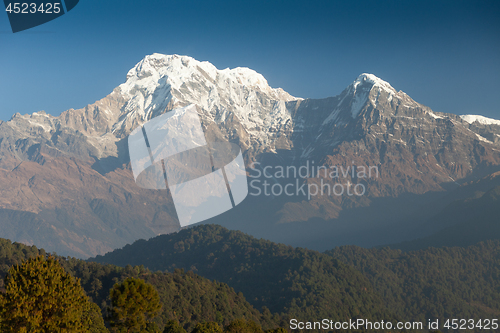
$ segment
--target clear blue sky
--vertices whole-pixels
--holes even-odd
[[[362,72],[372,73],[389,82],[398,90],[403,90],[417,101],[441,112],[479,114],[500,119],[499,93],[500,63],[500,1],[352,1],[234,0],[228,1],[160,0],[82,0],[73,10],[58,19],[30,30],[12,34],[5,11],[0,14],[0,119],[8,120],[15,112],[30,113],[41,110],[56,115],[69,108],[80,108],[105,96],[124,81],[127,71],[146,55],[151,53],[182,54],[209,61],[219,68],[249,67],[264,75],[272,87],[281,87],[295,96],[317,98],[337,95]]]

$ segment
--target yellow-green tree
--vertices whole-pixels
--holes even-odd
[[[102,315],[101,311],[98,305],[90,301],[85,305],[83,312],[82,319],[83,327],[87,329],[88,333],[109,333],[109,332],[105,325]]]
[[[280,327],[280,328],[266,330],[265,333],[287,333],[289,332],[285,329]]]
[[[60,332],[88,332],[88,328],[83,324],[83,314],[89,302],[80,284],[79,280],[66,273],[59,263],[52,257],[38,256],[27,260],[18,265],[11,267],[6,278],[6,293],[2,296],[3,300],[1,328],[1,332],[31,333]]]
[[[197,324],[191,333],[223,333],[223,331],[219,325],[215,322],[203,322]]]
[[[141,279],[129,277],[121,283],[116,283],[110,291],[111,307],[109,310],[110,314],[109,319],[110,324],[114,331],[119,332],[132,332],[145,329],[148,322],[159,313],[161,306],[158,293],[154,287]]]
[[[251,320],[247,321],[244,319],[236,319],[226,326],[224,330],[224,333],[263,333],[263,331],[259,325],[252,321]]]
[[[187,333],[185,329],[181,326],[177,320],[168,320],[164,328],[163,333]]]
[[[0,290],[0,330],[2,327],[2,320],[4,308],[4,298],[2,293]]]

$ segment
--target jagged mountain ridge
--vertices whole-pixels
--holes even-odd
[[[284,103],[293,100],[299,100],[280,89],[271,89],[263,76],[247,68],[241,68],[218,70],[209,62],[200,62],[186,56],[167,56],[154,54],[146,57],[127,73],[127,80],[106,97],[82,109],[77,110],[69,109],[56,118],[43,112],[36,112],[30,115],[15,114],[10,121],[3,123],[1,131],[10,131],[12,136],[23,137],[28,140],[41,141],[47,146],[80,158],[100,158],[119,155],[117,143],[129,134],[131,130],[158,115],[178,107],[197,104],[209,120],[219,123],[227,122],[233,112],[245,125],[245,130],[253,134],[252,140],[257,141],[262,146],[269,145],[269,131],[279,131],[282,124],[287,122],[287,115]],[[83,147],[78,150],[63,146],[59,141],[64,140],[66,135],[79,140]]]
[[[212,121],[224,128],[224,124],[234,115],[241,126],[238,139],[244,147],[258,152],[291,148],[290,138],[294,132],[298,136],[307,131],[315,134],[307,146],[322,145],[334,146],[357,134],[353,133],[338,135],[328,142],[316,139],[334,129],[371,117],[371,121],[378,116],[383,120],[403,116],[410,110],[420,109],[424,119],[448,119],[460,126],[470,127],[466,116],[462,119],[451,114],[439,115],[428,108],[416,102],[403,92],[398,92],[388,83],[370,74],[362,74],[337,97],[317,100],[295,98],[279,88],[275,90],[269,86],[263,76],[247,68],[218,70],[208,62],[200,62],[186,56],[152,54],[144,58],[128,72],[126,81],[105,98],[78,110],[71,109],[56,117],[39,112],[24,116],[17,114],[8,122],[2,123],[3,131],[10,129],[13,136],[21,136],[28,140],[38,138],[48,146],[80,158],[88,157],[99,158],[120,155],[116,143],[127,136],[133,128],[158,115],[178,107],[197,104],[208,121]],[[68,141],[67,136],[80,140],[78,149],[72,149],[71,145],[64,146],[60,141]],[[478,122],[474,124],[492,127],[500,126],[496,123]],[[376,135],[382,133],[371,127],[365,134]],[[379,111],[380,115],[372,114],[373,110]],[[311,152],[306,150],[304,156]],[[477,137],[480,141],[486,138]]]
[[[137,239],[178,230],[175,211],[169,198],[157,191],[146,191],[135,186],[128,164],[127,136],[131,130],[158,115],[178,107],[196,104],[208,137],[233,141],[243,148],[247,163],[255,160],[273,163],[300,165],[309,160],[325,166],[374,165],[380,169],[380,178],[367,181],[368,196],[354,200],[348,197],[316,197],[309,201],[280,202],[273,223],[305,221],[318,216],[326,220],[338,217],[344,209],[369,206],[375,198],[397,197],[405,193],[420,194],[447,189],[448,185],[500,165],[499,142],[500,126],[493,122],[476,121],[450,114],[437,113],[411,99],[407,94],[396,90],[388,83],[370,74],[362,74],[338,96],[322,99],[307,99],[295,98],[282,90],[270,88],[263,76],[247,68],[218,70],[208,62],[200,62],[185,56],[154,54],[146,57],[128,72],[126,81],[106,97],[82,109],[65,111],[58,118],[38,111],[30,115],[14,115],[10,121],[0,124],[0,168],[4,169],[1,183],[12,184],[0,196],[0,207],[18,212],[47,213],[41,217],[44,223],[32,224],[45,226],[45,238],[68,238],[54,248],[42,243],[38,245],[79,256],[95,255]],[[34,227],[28,232],[13,231],[4,236],[30,243],[44,241],[33,235],[38,230]],[[73,185],[79,190],[71,191],[61,174],[59,168],[65,169],[72,179],[81,179]],[[123,225],[108,222],[118,219],[118,212],[135,217]],[[83,237],[89,229],[101,229],[104,236]],[[133,201],[155,209],[150,210],[128,205]],[[96,191],[93,184],[103,185]],[[13,223],[7,217],[3,223]],[[18,172],[26,168],[31,172]],[[66,217],[54,219],[53,215]],[[316,178],[306,182],[318,182]]]
[[[38,111],[30,115],[15,114],[11,120],[2,124],[2,132],[11,130],[11,136],[40,141],[48,147],[81,158],[89,157],[99,159],[109,156],[119,157],[117,142],[127,136],[133,128],[158,115],[178,107],[196,104],[207,119],[226,129],[231,125],[240,125],[237,139],[245,148],[258,152],[293,148],[293,142],[303,137],[306,150],[301,152],[302,157],[309,156],[316,146],[334,147],[342,142],[364,134],[394,136],[396,133],[387,133],[388,120],[406,117],[411,122],[410,112],[419,116],[418,122],[422,123],[432,119],[450,121],[459,127],[470,128],[466,115],[462,118],[449,114],[439,114],[416,102],[403,92],[398,92],[388,83],[370,74],[362,74],[337,97],[317,100],[295,98],[282,90],[270,88],[263,76],[247,68],[218,70],[208,62],[200,62],[186,56],[152,54],[144,58],[127,73],[127,80],[106,97],[82,109],[76,110],[71,109],[56,117]],[[483,122],[474,122],[473,133],[469,134],[484,142],[498,142],[481,136],[478,129],[482,126],[490,128],[490,132],[498,132],[498,123]],[[365,126],[363,133],[342,133],[338,128],[346,126],[359,129],[360,124]],[[387,139],[409,143],[409,139],[395,136]],[[333,139],[325,140],[319,137],[334,133]],[[236,117],[235,123],[225,124],[230,119]],[[314,137],[303,136],[305,132],[313,133]],[[22,151],[24,147],[18,144],[14,147]],[[489,137],[500,137],[495,133]],[[71,144],[63,145],[72,139]]]

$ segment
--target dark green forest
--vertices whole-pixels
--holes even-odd
[[[225,283],[209,280],[191,272],[178,269],[171,273],[157,271],[153,272],[141,266],[131,267],[133,266],[120,267],[113,265],[104,265],[72,258],[55,256],[67,272],[80,279],[86,293],[94,303],[100,306],[104,316],[107,316],[106,310],[109,305],[108,294],[113,285],[130,277],[140,278],[153,285],[158,292],[163,307],[155,321],[159,327],[163,327],[170,320],[178,321],[188,333],[200,322],[215,322],[221,326],[225,326],[238,319],[245,319],[259,324],[265,329],[273,329],[286,324],[277,314],[273,315],[268,311],[260,312],[247,302],[242,293],[237,293]],[[26,259],[41,255],[46,255],[45,250],[16,243],[12,243],[8,240],[0,239],[0,291],[4,291],[4,279],[10,267],[19,264]]]
[[[261,332],[289,328],[289,320],[309,321],[327,318],[340,321],[361,318],[373,321],[423,321],[438,319],[443,320],[456,318],[475,319],[492,319],[500,317],[500,241],[486,241],[467,247],[435,248],[406,252],[391,248],[367,249],[354,246],[339,247],[325,253],[287,246],[256,238],[215,225],[204,225],[182,230],[177,233],[159,236],[147,241],[142,240],[90,261],[54,256],[65,271],[78,279],[90,301],[98,305],[105,319],[110,315],[110,289],[130,278],[140,279],[153,286],[162,305],[148,332],[201,332],[211,331],[224,332]],[[0,239],[0,291],[5,292],[4,279],[11,266],[18,265],[28,258],[47,255],[44,250]]]
[[[339,320],[362,317],[373,320],[377,318],[396,319],[385,307],[380,296],[375,292],[369,280],[357,270],[327,255],[318,252],[257,239],[238,231],[230,231],[222,227],[213,225],[203,225],[174,234],[159,236],[148,241],[138,241],[133,244],[112,252],[103,257],[99,256],[93,260],[102,263],[109,262],[120,266],[141,264],[153,270],[170,271],[180,268],[191,270],[200,275],[210,279],[224,282],[245,295],[248,301],[257,308],[267,307],[272,313],[277,313],[306,321],[312,318],[328,318]]]
[[[422,320],[438,318],[442,320],[453,318],[500,318],[500,240],[483,242],[466,248],[457,247],[431,248],[423,250],[407,252],[388,248],[378,249],[366,249],[354,246],[346,246],[337,248],[326,253],[339,260],[354,267],[367,277],[390,311],[398,316],[415,320]]]
[[[357,318],[426,321],[430,319],[478,319],[499,318],[500,311],[500,241],[488,241],[464,248],[432,248],[410,252],[388,249],[366,249],[354,246],[344,246],[324,253],[287,246],[257,239],[237,231],[230,231],[219,226],[205,225],[183,230],[175,234],[158,236],[148,241],[142,240],[92,260],[102,263],[111,263],[122,266],[142,264],[150,269],[172,271],[178,268],[190,269],[202,276],[224,282],[246,296],[248,301],[257,308],[265,306],[275,313],[303,320],[325,316],[334,319]]]

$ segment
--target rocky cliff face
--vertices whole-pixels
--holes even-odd
[[[397,91],[388,83],[370,74],[362,74],[338,96],[317,100],[296,98],[282,90],[270,88],[263,76],[247,68],[218,70],[208,62],[200,62],[185,56],[154,54],[146,57],[130,70],[124,83],[103,99],[82,109],[65,111],[58,118],[39,111],[30,115],[15,114],[11,120],[0,124],[0,181],[3,186],[0,196],[2,232],[1,236],[82,257],[100,254],[138,239],[178,230],[175,211],[169,197],[161,191],[143,190],[135,185],[129,164],[127,137],[132,130],[159,115],[179,107],[196,103],[208,140],[228,140],[239,144],[244,151],[247,164],[256,161],[273,166],[299,166],[310,163],[330,169],[334,167],[377,167],[378,176],[363,180],[367,194],[360,197],[332,195],[315,196],[307,201],[303,198],[280,198],[274,201],[271,224],[279,224],[320,218],[326,222],[338,219],[342,212],[354,207],[371,207],[378,198],[396,198],[409,194],[419,195],[458,187],[464,180],[496,171],[500,163],[500,122],[479,117],[438,113],[416,102],[403,92]],[[325,182],[333,186],[340,181],[331,176],[310,177],[300,180],[309,184]],[[356,184],[358,174],[348,172],[344,178]],[[274,238],[264,228],[256,233],[263,237]]]
[[[387,83],[369,74],[363,74],[340,95],[340,101],[334,111],[324,119],[318,132],[322,135],[313,139],[306,149],[308,155],[312,157],[319,148],[316,158],[329,160],[325,163],[340,163],[344,160],[379,165],[382,185],[393,181],[389,191],[385,191],[379,186],[377,191],[371,191],[383,195],[396,195],[406,192],[420,193],[441,188],[443,184],[458,181],[483,168],[500,163],[496,140],[490,140],[479,133],[492,138],[499,129],[498,125],[487,126],[476,123],[472,126],[458,116],[451,114],[436,113],[427,107],[416,102],[403,92],[397,92]],[[335,147],[333,151],[325,151],[323,147]],[[325,133],[332,133],[325,139]]]

